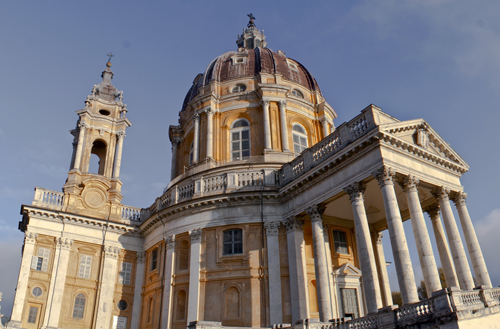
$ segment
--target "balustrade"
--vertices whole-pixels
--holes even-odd
[[[122,219],[132,220],[136,221],[140,221],[141,217],[141,208],[132,207],[128,206],[123,206],[121,215]]]
[[[226,188],[226,174],[222,174],[224,175],[219,175],[205,178],[203,179],[204,183],[204,192],[206,193],[223,190]]]
[[[35,195],[32,204],[58,210],[61,210],[64,200],[64,193],[45,189],[37,187],[35,189]]]
[[[396,318],[399,325],[403,326],[420,321],[427,316],[431,316],[434,312],[432,298],[421,302],[402,306],[396,311]]]

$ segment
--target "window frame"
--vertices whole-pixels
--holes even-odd
[[[150,272],[157,270],[158,270],[159,248],[157,247],[151,250],[150,263]]]
[[[38,320],[38,315],[40,308],[40,307],[29,305],[27,321],[27,323],[32,324],[37,324]],[[33,310],[37,311],[33,314],[32,315],[32,310]]]
[[[222,232],[222,256],[234,256],[243,255],[244,253],[244,247],[243,240],[244,233],[243,229],[239,228],[230,228],[223,231]],[[234,233],[238,231],[242,233],[241,234],[240,240],[235,241],[235,235]],[[226,233],[231,233],[231,241],[226,242]],[[231,252],[226,252],[226,245],[231,246]],[[236,252],[235,249],[235,245],[237,245],[238,243],[240,250],[240,252]]]
[[[123,261],[121,264],[121,269],[119,273],[119,281],[118,279],[119,284],[124,285],[131,285],[132,277],[133,263]]]
[[[39,272],[48,272],[48,265],[50,258],[50,254],[51,248],[39,247],[38,248],[37,256],[32,256],[31,266],[31,270],[32,269]]]
[[[304,95],[300,90],[296,89],[292,89],[291,93],[293,97],[294,96],[302,99],[304,99]]]
[[[92,272],[92,263],[93,259],[92,255],[80,254],[79,261],[78,273],[77,274],[78,278],[86,279],[90,279]],[[85,257],[85,262],[82,262],[84,257]],[[82,271],[83,268],[83,273]]]
[[[229,132],[230,136],[229,135],[230,145],[230,157],[231,161],[238,161],[247,159],[252,156],[251,139],[251,124],[247,119],[243,118],[237,118],[231,125]],[[241,121],[246,122],[246,125],[242,126],[235,127],[236,124]],[[243,132],[248,130],[248,139],[243,139]],[[248,140],[248,148],[243,149],[243,142]],[[234,150],[233,148],[236,141],[238,144],[239,150]],[[234,136],[235,132],[238,134],[239,140],[235,141]],[[239,151],[239,156],[235,158],[233,154]],[[248,156],[244,156],[242,152],[248,151]]]
[[[239,93],[243,92],[247,90],[247,86],[245,84],[239,83],[232,87],[231,89],[231,93]]]
[[[194,165],[194,141],[192,141],[190,145],[188,161],[190,167],[193,163]]]
[[[309,142],[308,138],[307,129],[302,125],[298,123],[293,123],[292,126],[292,135],[293,153],[297,156],[302,153],[305,149],[309,148]],[[293,129],[296,127],[300,127],[304,132],[300,132]],[[301,139],[302,137],[305,141],[305,148],[303,144],[302,146],[302,141]],[[296,144],[299,148],[300,152],[296,152]],[[295,138],[296,135],[299,143],[296,143]]]
[[[79,293],[78,292],[73,300],[73,308],[72,317],[73,319],[77,319],[79,320],[84,319],[85,315],[86,301],[87,297],[84,293],[80,292]],[[80,303],[83,298],[83,304]],[[76,300],[80,300],[79,304]],[[80,315],[79,317],[80,313],[81,311],[81,317]]]
[[[350,255],[349,249],[349,245],[347,233],[343,230],[337,229],[333,229],[332,231],[333,249],[336,254],[345,255]],[[336,236],[336,232],[341,233],[344,235],[344,242],[340,241],[337,241]],[[337,246],[338,243],[339,245],[343,244],[343,246],[338,246],[341,247],[345,247],[346,252],[342,252],[338,251]]]

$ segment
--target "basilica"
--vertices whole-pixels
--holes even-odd
[[[131,125],[121,91],[114,87],[110,60],[81,110],[74,129],[70,171],[61,192],[36,187],[32,204],[23,206],[19,229],[26,233],[10,328],[182,329],[218,329],[223,327],[332,329],[337,328],[494,328],[500,320],[500,288],[493,288],[466,204],[466,195],[459,179],[470,167],[424,119],[400,121],[371,103],[348,122],[336,125],[336,111],[327,103],[315,78],[304,66],[281,51],[270,50],[263,32],[257,28],[252,17],[237,39],[235,50],[219,55],[194,80],[179,111],[179,125],[168,128],[172,149],[171,182],[151,204],[138,208],[122,204],[120,172],[125,132]],[[383,248],[391,249],[403,303],[399,306],[393,303]],[[409,249],[416,249],[429,299],[419,298]],[[403,225],[409,219],[416,244],[408,245]],[[440,280],[437,263],[443,267],[446,288]],[[99,159],[94,173],[90,171],[93,156]],[[390,237],[390,245],[382,245],[382,233]],[[462,224],[464,242],[456,221]],[[428,237],[431,229],[436,239]]]

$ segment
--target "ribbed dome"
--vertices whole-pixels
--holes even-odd
[[[182,109],[184,110],[189,102],[198,94],[199,88],[209,84],[213,81],[221,82],[237,78],[252,77],[259,75],[260,73],[277,74],[281,75],[283,79],[296,83],[312,91],[320,91],[319,87],[316,81],[306,68],[297,61],[287,58],[282,51],[275,52],[268,48],[257,47],[254,49],[248,49],[242,48],[238,51],[232,51],[224,53],[213,60],[206,69],[204,74],[199,74],[194,80],[192,85],[185,98]]]

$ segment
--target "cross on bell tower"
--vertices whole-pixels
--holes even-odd
[[[114,75],[111,69],[111,59],[114,55],[109,53],[106,68],[102,73],[102,82],[93,86],[91,93],[86,99],[84,108],[75,112],[79,115],[76,128],[70,131],[74,137],[72,158],[67,182],[64,186],[66,211],[81,214],[86,214],[96,217],[115,219],[121,218],[120,207],[122,198],[121,191],[122,184],[119,178],[120,172],[123,142],[126,128],[132,125],[126,116],[127,110],[127,105],[123,103],[123,92],[115,88],[111,82]]]

